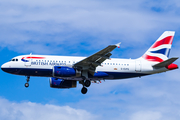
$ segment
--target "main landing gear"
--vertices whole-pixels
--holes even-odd
[[[88,90],[86,87],[89,87],[91,85],[91,81],[89,80],[85,80],[85,77],[81,82],[81,83],[83,86],[82,90],[81,88],[81,93],[84,94],[86,94]]]
[[[27,80],[26,78],[27,83],[25,83],[25,86],[26,88],[29,87],[29,83],[28,83],[30,79],[30,76],[27,76]]]

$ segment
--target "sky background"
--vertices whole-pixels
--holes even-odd
[[[112,53],[114,58],[137,58],[144,54],[144,53],[163,32],[171,30],[176,32],[171,51],[170,57],[179,57],[180,45],[180,0],[128,0],[124,1],[114,0],[109,1],[107,0],[53,0],[49,1],[39,0],[1,0],[0,3],[0,65],[8,61],[15,56],[26,54],[40,54],[78,56],[89,56],[111,44],[122,43],[120,49],[115,49]],[[178,120],[180,117],[180,81],[179,77],[180,69],[164,73],[138,78],[126,79],[124,80],[104,81],[100,84],[92,84],[86,95],[82,95],[80,91],[82,87],[82,85],[72,89],[56,89],[50,88],[49,82],[49,78],[31,77],[30,81],[30,85],[28,89],[23,86],[27,79],[23,76],[19,76],[13,75],[0,71],[0,120],[30,120],[34,119],[39,120],[57,120],[62,119],[70,120],[74,119],[83,120],[97,120],[101,119],[106,120],[158,120]],[[175,63],[180,65],[180,60],[177,60]]]

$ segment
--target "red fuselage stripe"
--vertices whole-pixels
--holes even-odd
[[[27,59],[45,59],[45,57],[33,57],[29,56],[31,57],[23,57],[22,59],[26,58]]]

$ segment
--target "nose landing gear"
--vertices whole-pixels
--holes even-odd
[[[25,83],[25,86],[26,88],[29,87],[29,83],[28,83],[30,79],[30,76],[27,76],[27,80],[26,78],[27,83]]]

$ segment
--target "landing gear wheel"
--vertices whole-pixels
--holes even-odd
[[[27,76],[27,80],[26,78],[27,83],[25,83],[25,86],[26,88],[29,87],[29,83],[28,83],[30,79],[30,76]]]
[[[29,87],[29,83],[25,83],[25,86],[26,88]]]
[[[86,94],[87,92],[87,88],[85,87],[84,86],[81,90],[82,94]]]
[[[88,87],[91,85],[91,81],[87,80],[86,80],[84,84],[87,88]]]

